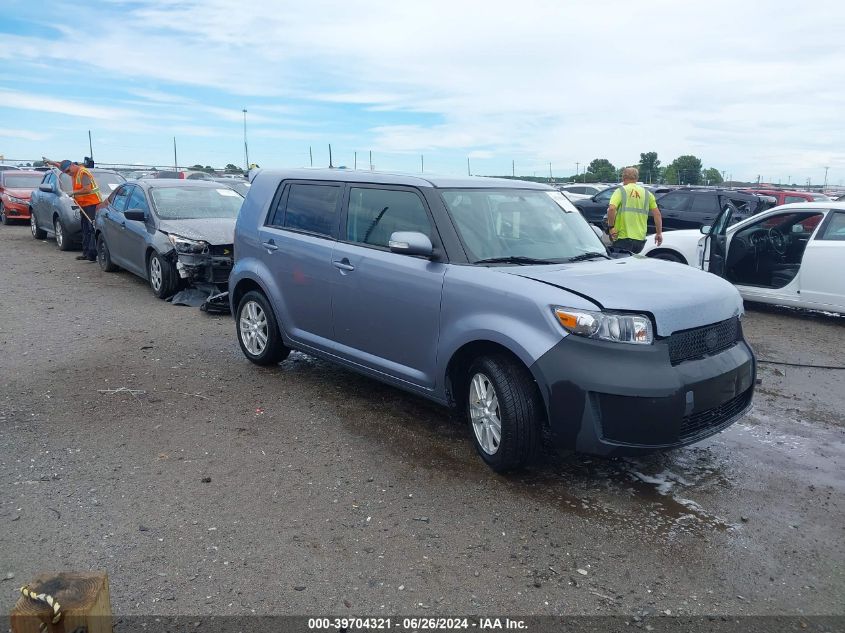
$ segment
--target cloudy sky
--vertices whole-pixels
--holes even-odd
[[[250,161],[266,166],[308,166],[311,146],[315,165],[328,165],[328,143],[332,144],[335,165],[366,167],[371,150],[376,168],[418,172],[423,154],[426,172],[466,173],[468,156],[475,174],[517,173],[567,175],[599,156],[619,166],[638,162],[640,152],[655,150],[664,164],[687,152],[736,178],[821,183],[827,165],[831,184],[845,183],[845,6],[839,0],[798,2],[737,0],[696,3],[662,0],[577,2],[573,0],[383,0],[341,1],[121,0],[86,2],[4,0],[0,25],[0,154],[12,158],[80,158],[88,152],[88,129],[92,132],[95,158],[101,163],[172,164],[174,135],[180,164],[243,164],[243,111],[246,107]]]

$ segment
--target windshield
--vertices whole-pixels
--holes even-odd
[[[505,189],[463,190],[442,190],[442,196],[472,261],[505,258],[526,258],[553,262],[564,261],[589,253],[606,253],[605,247],[578,211],[561,193],[554,191]]]
[[[43,179],[43,174],[18,174],[12,173],[10,169],[4,176],[3,179],[4,187],[12,189],[36,189]]]
[[[158,216],[163,219],[233,218],[237,217],[243,198],[240,194],[229,188],[188,187],[181,186],[177,187],[155,187],[150,190],[153,203]]]

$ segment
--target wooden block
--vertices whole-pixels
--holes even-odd
[[[42,623],[49,623],[45,630],[51,633],[74,633],[74,631],[87,631],[87,633],[112,633],[112,619],[108,579],[106,572],[79,573],[75,572],[45,573],[27,585],[35,593],[44,593],[53,596],[60,605],[62,614],[61,620],[55,625],[51,624],[53,613],[51,608],[46,604],[21,596],[10,613],[11,633],[38,633]]]

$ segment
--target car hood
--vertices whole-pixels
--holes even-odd
[[[5,193],[13,197],[24,199],[30,199],[33,189],[23,189],[11,188],[5,190]]]
[[[552,266],[510,267],[497,269],[503,272],[544,283],[574,293],[590,300],[602,309],[610,310],[650,313],[654,318],[659,336],[667,336],[677,331],[708,325],[742,313],[742,300],[737,290],[722,278],[685,265],[642,257],[628,257],[614,260],[600,260]]]
[[[162,220],[159,225],[159,230],[165,233],[178,235],[193,240],[200,240],[205,241],[212,245],[224,245],[233,244],[236,218],[206,218],[202,219],[170,220]]]

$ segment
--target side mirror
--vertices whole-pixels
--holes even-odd
[[[389,245],[391,252],[408,255],[431,257],[433,252],[433,246],[429,237],[422,233],[418,232],[406,232],[405,231],[392,233],[389,240]]]
[[[705,235],[709,235],[712,229],[712,225],[705,225],[700,227],[700,232]]]
[[[127,220],[144,222],[146,219],[146,214],[143,210],[139,209],[129,209],[124,212],[124,216]]]
[[[54,191],[52,186],[48,184],[44,183],[38,186],[39,191],[41,191],[47,193],[53,193]]]

